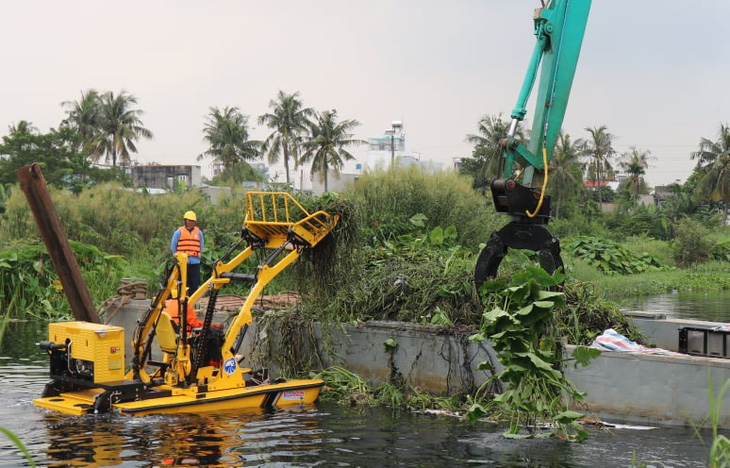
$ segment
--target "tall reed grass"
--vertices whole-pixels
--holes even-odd
[[[408,233],[412,227],[408,220],[415,215],[422,214],[426,216],[425,227],[430,230],[439,225],[444,228],[456,226],[458,234],[458,242],[463,246],[477,248],[480,243],[486,242],[491,232],[502,227],[509,220],[495,212],[490,201],[475,192],[472,188],[470,179],[451,171],[440,171],[433,174],[414,166],[403,168],[396,168],[366,172],[344,193],[358,205],[364,228],[380,241],[393,239],[402,234]]]

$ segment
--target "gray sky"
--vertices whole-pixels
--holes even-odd
[[[93,88],[102,91],[126,90],[137,97],[144,124],[156,138],[139,142],[139,163],[202,164],[205,175],[209,161],[197,163],[195,157],[205,150],[202,131],[210,106],[237,106],[251,118],[254,138],[263,139],[269,132],[255,124],[256,116],[269,111],[268,103],[279,90],[300,92],[305,105],[320,110],[336,108],[340,117],[357,119],[362,125],[356,129],[358,139],[378,136],[395,120],[402,120],[410,143],[423,159],[449,163],[472,152],[464,136],[476,132],[478,119],[484,115],[512,112],[534,43],[531,11],[540,4],[537,0],[373,0],[362,2],[327,0],[102,1],[0,0],[3,79],[0,88],[0,135],[6,135],[9,124],[28,119],[44,132],[58,125],[65,115],[61,102],[79,99],[81,91]],[[696,150],[700,137],[717,138],[719,124],[730,122],[730,41],[727,37],[728,0],[594,0],[563,129],[575,139],[588,136],[583,128],[605,125],[616,138],[615,148],[623,152],[633,145],[652,153],[647,179],[652,186],[686,178],[693,168],[688,154]],[[365,147],[355,152],[364,159]]]

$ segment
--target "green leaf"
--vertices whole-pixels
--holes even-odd
[[[487,413],[483,406],[475,403],[468,410],[466,414],[467,420],[472,424],[478,421],[482,417]]]
[[[567,410],[555,415],[554,420],[561,424],[569,424],[578,419],[584,417],[584,414],[569,410]]]
[[[498,307],[497,307],[488,312],[484,313],[483,317],[484,317],[485,321],[489,322],[493,322],[502,317],[511,317],[508,312]]]
[[[489,281],[485,281],[479,288],[479,292],[481,296],[487,295],[487,294],[496,292],[501,291],[505,288],[507,279],[502,278]]]
[[[385,347],[385,351],[388,352],[392,351],[396,349],[398,345],[397,341],[391,338],[384,341],[383,344]]]
[[[468,340],[476,342],[481,342],[485,341],[486,338],[483,333],[475,333],[477,334],[470,335],[468,338]]]
[[[483,371],[484,370],[493,371],[494,369],[490,362],[486,361],[484,361],[477,365],[477,370]]]
[[[417,227],[423,227],[425,226],[425,222],[428,218],[422,213],[418,213],[413,216],[409,219],[409,222],[413,225]]]
[[[444,236],[443,229],[439,226],[437,226],[431,231],[430,236],[430,241],[432,245],[442,245],[444,242]]]
[[[578,429],[576,432],[574,440],[579,443],[581,443],[590,438],[590,433],[584,429]]]
[[[543,360],[534,353],[530,352],[524,353],[514,353],[518,356],[522,357],[526,357],[538,368],[550,371],[554,371],[551,365]]]
[[[447,228],[444,233],[444,237],[446,240],[453,241],[457,240],[457,236],[458,237],[456,228],[453,225],[448,227]]]
[[[596,358],[601,355],[601,351],[595,348],[588,347],[584,346],[579,346],[574,349],[572,356],[576,361],[575,366],[577,369],[578,365],[587,366],[591,360]]]

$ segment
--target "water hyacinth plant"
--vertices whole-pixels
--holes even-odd
[[[489,341],[498,354],[503,370],[491,379],[506,383],[506,390],[495,396],[494,400],[498,406],[511,416],[508,437],[531,437],[535,435],[536,423],[551,422],[553,429],[549,434],[558,434],[582,441],[588,434],[574,422],[584,415],[567,409],[566,397],[579,402],[584,397],[558,368],[562,360],[559,346],[550,330],[552,325],[554,308],[564,305],[564,293],[555,290],[564,281],[564,275],[557,271],[553,276],[539,268],[530,268],[525,271],[513,275],[510,283],[505,284],[506,280],[497,280],[485,283],[480,290],[485,302],[492,305],[484,314],[480,331],[469,338],[474,341]],[[584,347],[578,347],[573,357],[582,364],[601,353]],[[482,405],[476,403],[469,409],[468,418],[473,421],[487,412]],[[492,367],[489,363],[483,363],[480,368]],[[527,429],[530,434],[522,434],[522,429]]]

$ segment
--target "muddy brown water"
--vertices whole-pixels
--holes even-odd
[[[45,338],[45,324],[9,323],[0,345],[0,426],[13,431],[24,442],[38,466],[51,467],[84,466],[157,467],[178,466],[236,467],[241,466],[290,467],[328,466],[349,467],[566,467],[631,466],[633,457],[649,466],[706,467],[709,448],[703,445],[691,429],[660,427],[592,430],[594,436],[582,445],[555,439],[527,440],[507,440],[500,436],[505,428],[485,423],[471,424],[453,417],[419,414],[372,407],[346,407],[323,401],[311,406],[283,411],[151,416],[136,418],[114,415],[63,416],[32,406],[32,399],[38,397],[48,379],[47,359],[34,343]],[[0,433],[0,467],[30,466],[18,449]],[[712,434],[703,431],[707,442]]]

